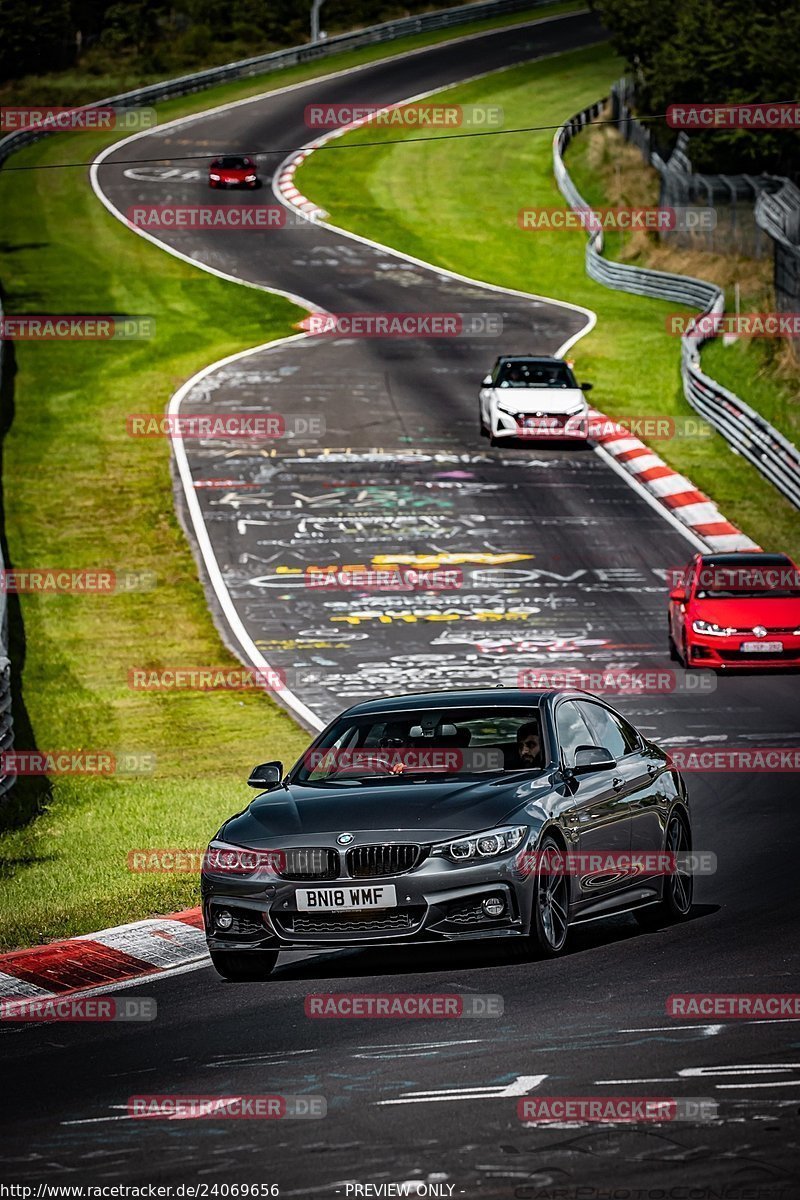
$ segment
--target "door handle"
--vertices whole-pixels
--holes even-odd
[[[620,777],[615,777],[612,781],[612,786],[615,791],[619,791],[623,789],[624,785],[624,780]]]
[[[647,770],[651,778],[654,778],[659,772],[659,767],[652,763],[648,765]]]

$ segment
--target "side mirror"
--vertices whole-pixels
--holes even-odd
[[[679,603],[685,603],[687,597],[685,589],[682,587],[676,587],[671,590],[669,596],[670,600]]]
[[[490,387],[492,384],[492,375],[488,375],[483,378],[482,383],[482,387]]]
[[[280,784],[283,773],[283,764],[278,761],[272,761],[254,767],[247,782],[250,787],[264,790],[272,788]]]
[[[592,746],[581,746],[576,749],[574,769],[576,773],[586,773],[597,770],[609,769],[616,766],[616,761],[610,751],[602,747]]]
[[[593,384],[590,382],[585,382],[580,384],[580,390],[587,392],[593,390]]]

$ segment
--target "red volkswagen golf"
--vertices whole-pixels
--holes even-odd
[[[257,169],[253,159],[247,156],[232,156],[217,157],[210,163],[209,174],[209,186],[213,188],[220,187],[256,187],[258,182]]]
[[[669,594],[669,654],[689,667],[742,668],[789,667],[800,664],[800,569],[787,555],[737,552],[724,554],[697,554]]]

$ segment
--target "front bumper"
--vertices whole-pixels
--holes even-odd
[[[740,633],[724,637],[702,635],[692,631],[687,634],[688,665],[695,667],[708,667],[720,670],[731,669],[755,670],[800,667],[800,635],[781,633],[768,634],[763,640]],[[767,652],[741,651],[741,643],[748,642],[781,642],[783,649],[779,653]]]
[[[528,933],[532,901],[532,879],[515,865],[519,850],[500,859],[471,866],[457,865],[440,858],[429,858],[415,871],[365,880],[339,879],[332,883],[287,881],[271,876],[268,882],[219,877],[202,875],[203,915],[209,949],[215,950],[255,948],[289,950],[459,941],[477,938],[519,936]],[[394,908],[312,913],[298,909],[296,896],[298,889],[339,887],[354,883],[395,885],[397,904]],[[484,898],[501,898],[505,907],[500,917],[489,917],[482,908]],[[223,933],[216,925],[214,914],[225,908],[235,918],[231,929]]]
[[[495,407],[492,413],[491,432],[495,439],[511,439],[536,442],[563,441],[586,442],[588,438],[588,411],[575,414],[545,414],[538,416],[529,413],[512,415]]]

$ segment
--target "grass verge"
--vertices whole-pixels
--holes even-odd
[[[742,339],[727,346],[721,338],[707,343],[702,352],[703,369],[754,407],[790,440],[800,444],[800,363],[794,358],[785,339]],[[740,291],[740,311],[771,311],[775,308],[772,282],[773,260],[769,251],[760,260],[742,255],[709,252],[701,245],[682,249],[643,233],[607,236],[606,252],[609,257],[636,265],[697,276],[712,281],[725,290],[729,310],[737,283]],[[645,166],[638,149],[626,143],[613,126],[586,130],[569,149],[569,169],[586,198],[597,204],[657,206],[659,197],[659,177],[655,169]]]
[[[315,153],[297,172],[297,185],[304,194],[324,206],[336,224],[442,266],[491,282],[585,305],[598,312],[598,326],[573,350],[581,375],[597,385],[591,397],[600,408],[617,417],[695,417],[680,389],[678,341],[665,333],[665,319],[675,305],[610,291],[589,279],[584,270],[585,235],[580,231],[522,230],[517,217],[522,208],[564,207],[552,174],[552,127],[603,94],[622,71],[622,63],[605,45],[519,66],[446,92],[452,101],[502,105],[507,127],[544,126],[539,132],[483,138],[457,138],[428,145],[417,130],[411,143],[398,131],[393,145],[361,147],[350,159],[340,147],[367,142],[375,132],[366,127],[339,140],[336,157]],[[795,509],[718,435],[651,441],[654,449],[718,503],[725,515],[765,547],[800,554],[800,530]],[[604,202],[580,136],[570,149],[568,165],[585,197],[594,203]]]
[[[189,548],[174,516],[167,444],[127,438],[124,419],[129,412],[161,411],[177,385],[210,361],[290,332],[299,311],[283,299],[229,284],[180,262],[122,228],[95,200],[83,168],[0,172],[0,202],[6,215],[0,240],[0,268],[6,313],[111,313],[155,316],[157,336],[146,342],[9,343],[3,395],[3,513],[8,565],[154,571],[158,581],[153,591],[94,597],[31,595],[9,598],[17,747],[155,755],[152,775],[54,776],[48,780],[21,779],[0,810],[0,949],[82,933],[198,902],[194,876],[132,874],[126,867],[129,850],[154,847],[202,848],[224,817],[248,800],[243,778],[254,762],[274,757],[292,761],[307,743],[307,735],[263,693],[144,693],[127,688],[129,668],[233,664],[213,627]],[[453,31],[442,31],[227,85],[158,106],[160,122],[453,37]],[[45,168],[67,161],[89,162],[116,135],[82,133],[49,137],[15,155],[8,165]],[[507,18],[463,27],[458,35],[512,22]],[[546,15],[578,8],[579,2],[547,6]]]

